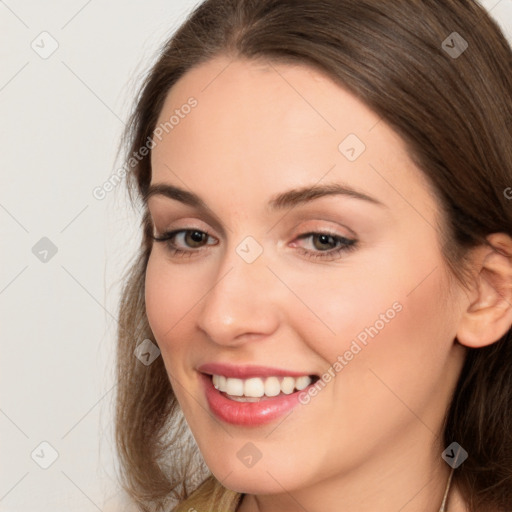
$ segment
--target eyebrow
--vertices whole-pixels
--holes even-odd
[[[308,186],[293,189],[277,194],[270,199],[267,205],[268,211],[276,211],[294,207],[298,205],[303,204],[318,198],[333,195],[340,195],[362,200],[381,207],[388,208],[385,204],[373,197],[368,195],[363,192],[345,184],[337,183],[328,183],[328,184]],[[209,210],[206,204],[198,195],[175,186],[167,184],[156,184],[150,185],[143,199],[146,204],[151,196],[160,195],[176,200],[193,207],[203,210]]]

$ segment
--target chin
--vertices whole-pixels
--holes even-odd
[[[266,473],[266,481],[261,480],[260,475],[252,474],[248,474],[244,476],[240,474],[232,474],[221,483],[229,489],[239,493],[259,495],[269,495],[282,493],[284,488],[280,485]],[[216,479],[220,479],[216,475]]]
[[[227,488],[236,492],[249,494],[268,495],[283,493],[283,488],[290,491],[298,486],[302,486],[299,481],[298,475],[288,473],[284,476],[278,468],[274,468],[262,465],[260,468],[253,467],[249,468],[210,468],[215,477]]]

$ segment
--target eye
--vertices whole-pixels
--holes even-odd
[[[313,244],[314,250],[309,250],[299,247],[299,252],[307,257],[311,259],[321,259],[329,261],[340,258],[342,253],[354,250],[357,246],[357,240],[348,238],[335,234],[320,232],[310,232],[299,236],[297,240],[301,240],[311,238]]]
[[[316,260],[321,259],[326,261],[330,261],[341,257],[342,253],[354,250],[357,246],[357,240],[326,232],[311,232],[300,235],[296,240],[312,239],[313,245],[313,249],[306,249],[299,246],[298,249],[299,253],[310,259]],[[194,254],[199,252],[206,245],[217,245],[218,242],[208,232],[196,229],[181,229],[167,232],[158,237],[156,236],[151,237],[157,242],[165,243],[171,256],[184,257],[190,257]],[[295,242],[291,246],[293,247],[297,246]],[[210,238],[213,242],[208,243]]]
[[[181,256],[185,256],[185,254],[192,255],[193,252],[198,252],[193,249],[198,249],[202,247],[206,241],[208,243],[208,237],[213,238],[208,232],[196,229],[183,229],[179,230],[164,233],[162,236],[158,237],[153,236],[153,239],[158,242],[165,242],[171,255]],[[175,240],[181,240],[189,250],[178,247]],[[217,245],[215,243],[207,245]]]

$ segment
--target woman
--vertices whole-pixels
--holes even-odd
[[[495,23],[475,1],[393,0],[209,0],[199,5],[165,46],[144,82],[127,134],[130,192],[140,199],[144,214],[142,248],[127,278],[120,309],[116,433],[125,487],[142,510],[176,506],[175,511],[420,511],[479,512],[512,510],[512,384],[509,369],[512,362],[512,51]]]

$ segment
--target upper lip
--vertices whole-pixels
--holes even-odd
[[[245,364],[234,365],[226,363],[216,363],[212,362],[201,365],[197,369],[199,372],[212,375],[221,375],[227,377],[243,379],[254,377],[285,376],[297,377],[304,376],[311,376],[315,374],[302,371],[294,371],[280,368]]]

